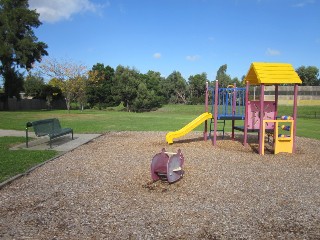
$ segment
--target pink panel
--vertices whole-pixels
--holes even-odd
[[[260,101],[250,101],[248,105],[248,129],[254,129],[256,130],[260,128],[260,120],[259,116],[260,112]],[[274,101],[264,101],[264,115],[263,119],[266,120],[274,120],[275,118],[275,112],[276,106]],[[274,127],[274,123],[269,123],[266,125],[266,129],[273,129]]]

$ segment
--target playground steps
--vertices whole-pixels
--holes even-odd
[[[222,138],[224,138],[225,128],[225,120],[216,120],[217,122],[217,132],[222,132]],[[214,130],[214,123],[215,119],[213,118],[211,118],[210,125],[210,131],[209,136],[211,139],[211,132],[215,131]],[[222,123],[222,128],[219,129],[219,124],[220,122],[220,127]]]

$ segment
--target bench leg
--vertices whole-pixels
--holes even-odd
[[[71,133],[72,135],[72,141],[74,139],[73,136],[73,129]]]
[[[26,128],[26,148],[28,148],[28,128]]]

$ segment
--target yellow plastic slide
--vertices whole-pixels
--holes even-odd
[[[178,138],[183,136],[190,132],[191,131],[205,121],[211,118],[212,118],[212,114],[207,112],[205,112],[189,123],[178,131],[172,132],[167,133],[166,138],[166,140],[168,144],[172,144],[174,138]]]

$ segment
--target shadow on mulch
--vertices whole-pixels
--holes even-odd
[[[174,143],[186,143],[199,142],[204,141],[203,137],[198,137],[196,138],[191,138],[185,139],[175,140]],[[209,138],[208,140],[210,140]]]

